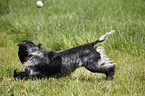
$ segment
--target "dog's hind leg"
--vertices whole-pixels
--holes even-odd
[[[92,72],[96,73],[96,72],[100,73],[104,73],[105,74],[107,79],[113,79],[113,76],[115,72],[115,65],[113,64],[109,65],[105,65],[103,62],[101,65],[97,63],[97,62],[92,64],[92,62],[89,63],[88,61],[89,64],[84,65],[85,68]]]
[[[113,79],[113,75],[115,74],[115,64],[113,67],[109,68],[109,70],[105,72],[105,74],[108,80]]]

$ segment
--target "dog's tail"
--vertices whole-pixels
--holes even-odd
[[[97,41],[93,42],[92,44],[94,47],[99,44],[101,44],[107,39],[109,35],[115,32],[115,30],[111,30],[113,31],[108,32],[104,35],[100,37]]]

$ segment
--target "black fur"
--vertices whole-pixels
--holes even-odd
[[[39,78],[46,77],[54,76],[57,75],[61,75],[61,76],[69,74],[74,71],[75,71],[76,68],[83,66],[87,69],[93,72],[105,73],[108,80],[109,79],[113,79],[114,72],[115,70],[115,66],[114,64],[109,62],[110,65],[105,65],[105,62],[101,63],[100,64],[101,58],[101,54],[95,50],[97,49],[93,47],[99,42],[100,42],[99,40],[95,41],[95,42],[77,46],[63,51],[50,51],[42,49],[40,43],[39,45],[35,45],[33,42],[29,41],[25,41],[21,44],[17,45],[19,46],[19,50],[18,52],[19,58],[22,63],[26,62],[24,66],[24,69],[20,72],[16,72],[16,70],[14,70],[14,78],[22,78],[20,79],[27,78],[31,78],[35,76]]]

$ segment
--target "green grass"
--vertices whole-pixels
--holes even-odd
[[[44,7],[40,9],[36,8],[35,4],[37,0],[9,0],[9,8],[7,8],[5,0],[1,0],[4,2],[0,2],[0,68],[0,77],[4,78],[0,82],[0,94],[3,96],[22,96],[20,95],[29,96],[39,96],[43,95],[50,96],[106,96],[143,96],[145,93],[145,58],[144,54],[145,42],[145,10],[145,0],[48,0],[44,3]],[[25,40],[31,40],[36,43],[42,43],[44,49],[51,50],[62,50],[70,48],[74,46],[87,43],[92,42],[96,40],[102,35],[107,32],[112,30],[117,30],[102,46],[106,49],[106,53],[113,61],[117,63],[116,68],[116,72],[114,78],[114,80],[110,81],[105,80],[105,74],[92,73],[88,71],[84,68],[80,68],[70,75],[65,77],[59,78],[42,79],[42,80],[37,79],[33,80],[13,80],[13,74],[14,69],[22,70],[23,66],[19,61],[17,53],[18,49],[17,44]],[[12,80],[6,80],[11,78]]]

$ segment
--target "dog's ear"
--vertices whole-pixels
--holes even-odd
[[[25,62],[26,62],[27,56],[28,58],[28,53],[27,48],[25,44],[18,44],[19,48],[18,53],[19,58],[22,64]]]
[[[40,43],[36,45],[39,49],[43,49],[40,47],[43,45]]]

